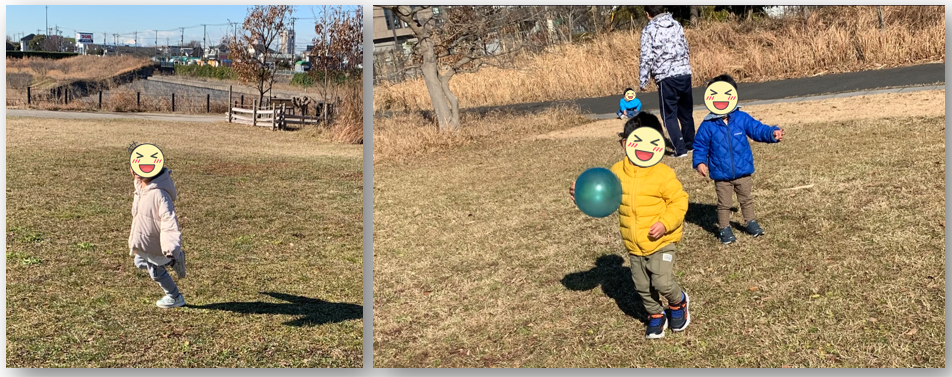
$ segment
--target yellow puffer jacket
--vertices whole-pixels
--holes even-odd
[[[618,210],[621,233],[626,247],[629,253],[640,256],[650,255],[664,246],[682,240],[682,225],[688,206],[688,194],[684,191],[673,170],[665,164],[660,163],[647,168],[637,167],[626,158],[612,166],[611,170],[621,181],[623,192],[622,202]],[[655,222],[662,222],[667,232],[658,239],[649,239],[649,229]]]

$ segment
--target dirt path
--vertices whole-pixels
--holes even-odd
[[[833,98],[784,103],[744,106],[742,109],[766,124],[784,126],[809,123],[890,117],[929,116],[945,116],[945,90],[940,90],[903,93],[889,93],[841,98]],[[597,121],[573,128],[535,136],[531,139],[605,138],[616,137],[625,122],[617,119]],[[694,111],[695,126],[699,126],[708,111]]]
[[[198,115],[172,114],[158,113],[126,113],[104,112],[86,112],[56,111],[25,109],[6,109],[6,117],[24,117],[47,118],[70,119],[142,119],[160,121],[203,122],[226,122],[226,114]]]

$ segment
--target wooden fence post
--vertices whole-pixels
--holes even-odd
[[[136,109],[138,110],[140,107],[140,92],[137,91],[137,105]]]
[[[230,85],[229,88],[229,95],[227,105],[228,103],[229,109],[229,123],[231,119],[231,107],[233,99],[232,96],[232,85]]]
[[[243,107],[244,105],[244,96],[242,93],[240,100],[240,107]]]
[[[31,103],[31,89],[28,85],[27,90],[27,102],[29,106]]]
[[[102,107],[102,92],[100,89],[99,94],[98,103],[98,107],[101,111]]]
[[[206,113],[210,113],[210,94],[206,94]]]
[[[253,100],[253,126],[257,126],[257,110],[258,112],[257,100]]]
[[[171,102],[171,111],[174,112],[175,112],[175,93],[172,93]]]

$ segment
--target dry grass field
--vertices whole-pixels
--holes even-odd
[[[362,367],[362,185],[360,146],[320,143],[302,133],[281,132],[217,123],[195,123],[130,120],[119,121],[7,118],[6,353],[8,367]],[[177,281],[189,305],[183,308],[163,311],[153,304],[163,293],[145,272],[134,268],[127,246],[132,195],[126,146],[133,141],[154,143],[163,149],[180,195],[175,204],[188,260],[188,277]]]
[[[500,118],[469,119],[463,127],[513,130],[512,134],[472,130],[469,138],[443,142],[397,117],[375,123],[375,141],[386,138],[374,167],[374,367],[945,367],[945,91],[745,107],[755,117],[787,129],[782,144],[752,144],[757,170],[754,189],[759,221],[768,233],[755,240],[737,231],[738,243],[723,247],[713,234],[716,200],[712,182],[691,170],[690,159],[663,159],[675,171],[691,198],[676,271],[678,281],[692,296],[692,325],[684,332],[655,341],[644,340],[644,311],[634,292],[615,216],[597,220],[583,215],[568,198],[568,186],[586,168],[610,165],[624,156],[613,135],[622,125],[620,120],[586,123],[569,111],[525,116],[501,122]],[[932,102],[919,112],[899,110],[925,99]],[[412,139],[424,140],[427,147],[410,148]]]
[[[694,86],[698,86],[717,75],[727,72],[740,82],[757,82],[843,72],[849,72],[941,61],[945,62],[945,8],[941,6],[883,6],[884,27],[880,30],[876,6],[823,7],[810,15],[810,19],[794,18],[775,20],[766,19],[750,21],[703,22],[696,28],[686,28],[685,33],[690,47]],[[545,54],[524,57],[514,69],[485,68],[476,73],[455,75],[450,84],[462,107],[476,107],[617,95],[626,87],[638,87],[640,29],[630,32],[617,32],[598,37],[593,41],[553,47]],[[374,87],[374,110],[412,110],[433,108],[422,80],[378,85]],[[648,90],[654,90],[653,80]]]

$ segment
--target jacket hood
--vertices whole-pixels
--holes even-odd
[[[172,169],[164,168],[143,190],[146,191],[154,189],[158,189],[166,191],[170,197],[174,202],[177,198],[177,192],[174,183],[171,178]]]
[[[676,26],[677,22],[673,18],[670,13],[663,13],[653,18],[649,23],[654,23],[656,27],[663,28],[670,28]]]
[[[734,110],[733,109],[730,113],[724,114],[718,114],[710,113],[702,120],[705,121],[717,119],[723,118],[737,111],[742,107],[741,105],[737,105]]]

